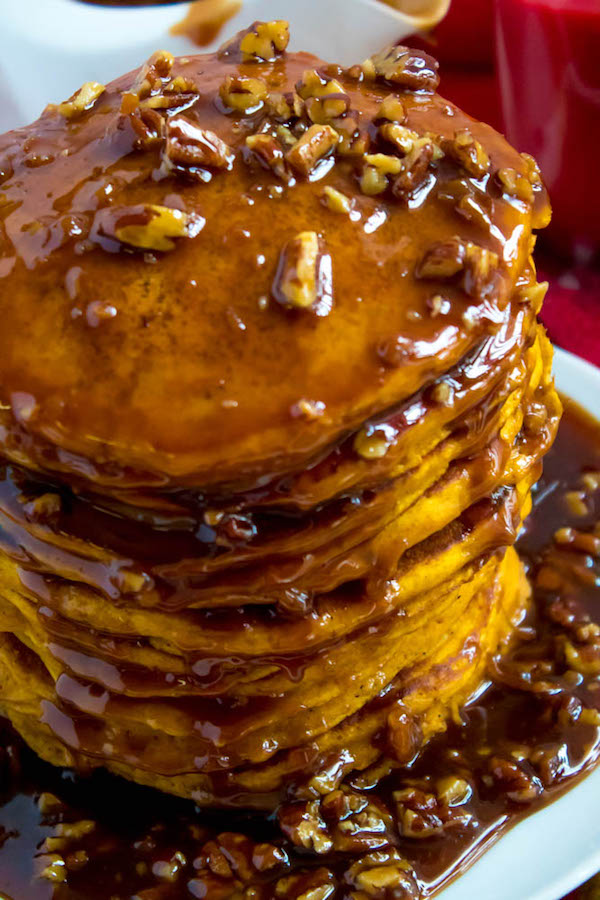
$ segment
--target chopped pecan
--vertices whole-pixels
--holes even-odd
[[[289,803],[281,806],[278,815],[280,827],[286,836],[297,846],[309,849],[318,854],[328,853],[333,848],[333,842],[321,814],[320,804],[318,800],[312,800],[302,803]]]
[[[566,640],[564,644],[564,653],[567,664],[576,671],[584,675],[595,676],[600,674],[600,644],[595,644],[591,643],[578,645]]]
[[[410,787],[393,793],[393,797],[396,803],[399,829],[402,836],[417,839],[423,839],[439,834],[449,827],[466,826],[472,822],[472,817],[468,814],[448,805],[441,797],[414,787]]]
[[[321,97],[311,97],[305,100],[305,106],[308,117],[313,123],[320,124],[325,124],[345,114],[350,109],[350,97],[341,91],[340,93],[329,93]]]
[[[533,188],[538,188],[542,186],[542,180],[539,167],[535,159],[530,155],[526,153],[521,153],[521,158],[525,164],[527,176]]]
[[[410,153],[414,146],[416,141],[418,141],[420,137],[418,133],[407,127],[398,123],[391,123],[387,122],[379,126],[378,132],[381,138],[390,143],[403,155]]]
[[[427,54],[419,50],[399,45],[391,45],[370,57],[368,61],[372,65],[375,77],[383,79],[411,90],[420,90],[435,91],[439,83],[438,66],[437,61]]]
[[[36,521],[42,521],[50,519],[56,516],[61,512],[62,506],[61,496],[56,493],[47,492],[36,497],[24,503],[23,509],[27,518]]]
[[[228,75],[220,86],[219,93],[222,102],[228,109],[240,112],[250,113],[256,111],[262,107],[268,95],[267,86],[261,79]]]
[[[523,765],[513,760],[506,759],[495,755],[489,759],[489,770],[495,782],[506,794],[508,798],[518,803],[529,803],[536,799],[543,791],[542,785],[538,777],[526,771]]]
[[[533,188],[527,177],[518,172],[514,168],[506,167],[498,170],[496,176],[503,192],[507,195],[527,203],[531,203],[533,199]]]
[[[450,807],[461,805],[468,801],[472,795],[472,789],[469,783],[465,779],[455,775],[449,775],[442,778],[438,779],[436,786],[436,793],[441,802]]]
[[[165,118],[154,109],[137,107],[129,114],[129,120],[136,135],[134,147],[139,150],[148,150],[163,143],[166,127]]]
[[[266,110],[270,117],[278,121],[287,122],[291,119],[296,119],[302,116],[304,109],[304,102],[294,91],[286,93],[270,92],[265,102]]]
[[[333,120],[329,123],[335,128],[339,136],[339,142],[337,150],[340,156],[362,157],[368,151],[370,144],[370,137],[367,131],[360,128],[360,113],[356,111],[350,111],[343,116]]]
[[[480,142],[476,140],[468,129],[464,128],[455,133],[454,137],[443,139],[441,143],[442,149],[445,154],[464,169],[470,175],[478,178],[484,175],[489,169],[489,157]]]
[[[106,90],[105,86],[96,82],[87,82],[68,100],[63,102],[56,107],[57,111],[63,116],[68,119],[73,118],[92,108],[97,100],[102,94]]]
[[[158,50],[142,65],[129,92],[139,99],[145,99],[151,95],[160,92],[170,77],[174,59],[173,55],[167,51]]]
[[[330,154],[338,142],[338,134],[330,125],[314,125],[308,129],[286,153],[286,158],[290,165],[302,175],[307,176],[311,173],[319,161]]]
[[[398,705],[387,716],[387,737],[391,755],[401,763],[408,764],[415,755],[422,743],[423,738],[420,726],[417,720],[406,711],[402,706]]]
[[[40,858],[47,864],[40,872],[39,877],[55,883],[59,883],[66,882],[67,878],[67,871],[64,858],[58,854],[48,854]]]
[[[530,305],[533,311],[537,314],[540,310],[549,285],[547,281],[523,287],[516,293],[515,298],[521,303]]]
[[[333,873],[321,866],[320,868],[304,871],[299,871],[292,875],[279,879],[275,885],[275,897],[287,900],[326,900],[335,893],[335,883]]]
[[[567,491],[564,495],[565,503],[570,514],[575,517],[583,517],[589,514],[589,509],[585,501],[585,494],[581,491],[572,490],[574,491]]]
[[[150,109],[160,109],[172,111],[191,106],[199,98],[199,92],[196,83],[190,79],[180,75],[168,82],[160,93],[156,93],[144,99],[140,100],[140,107]]]
[[[168,251],[174,248],[174,239],[184,237],[194,237],[201,231],[205,220],[197,214],[152,204],[140,204],[132,207],[112,207],[101,209],[96,213],[90,236],[95,241],[111,252],[117,252],[122,245],[145,250]]]
[[[401,160],[394,156],[380,153],[375,154],[366,154],[364,158],[364,164],[360,182],[360,186],[363,193],[370,196],[382,193],[388,188],[388,177],[397,175],[401,172],[402,166]]]
[[[168,120],[166,127],[166,139],[162,154],[164,166],[167,171],[176,171],[205,181],[207,177],[198,171],[205,167],[219,169],[231,169],[235,156],[230,147],[213,132],[201,128],[185,116],[179,115]]]
[[[322,239],[316,232],[302,232],[287,243],[281,254],[277,273],[272,288],[273,297],[282,305],[298,309],[310,310],[319,316],[328,315],[333,303],[332,262]]]
[[[435,294],[426,301],[431,316],[436,317],[439,315],[446,315],[450,310],[450,301],[441,294]]]
[[[209,841],[202,847],[200,857],[195,863],[196,867],[206,867],[216,875],[225,878],[237,877],[244,883],[250,882],[256,875],[256,870],[252,862],[254,849],[254,845],[250,839],[242,834],[231,832],[225,832],[218,835],[215,840]]]
[[[403,104],[400,98],[393,94],[390,94],[383,99],[375,116],[375,123],[379,120],[385,120],[390,123],[394,123],[400,125],[404,123],[406,118],[406,112]]]
[[[465,245],[465,272],[463,282],[464,289],[469,296],[480,298],[485,297],[493,283],[493,278],[499,263],[499,257],[495,252],[470,242]]]
[[[341,214],[348,215],[352,209],[352,200],[347,195],[330,185],[326,185],[323,190],[322,198],[325,205],[332,211]]]
[[[281,20],[275,20],[267,22],[256,21],[241,37],[239,45],[243,61],[271,62],[275,60],[285,52],[289,42],[289,26],[287,21]]]
[[[420,892],[412,867],[399,853],[394,847],[369,853],[351,865],[344,874],[344,882],[358,891],[349,895],[353,898],[383,900],[392,897],[402,900],[418,900]]]
[[[428,178],[430,165],[435,158],[435,145],[429,140],[424,138],[415,141],[412,148],[402,161],[400,172],[394,179],[392,187],[392,192],[397,198],[406,200],[424,184]]]
[[[450,407],[453,405],[454,399],[454,387],[446,381],[443,380],[434,385],[430,394],[432,400],[436,403],[443,406]]]
[[[417,278],[424,279],[447,279],[451,278],[463,270],[465,259],[465,244],[457,238],[453,238],[446,241],[435,243],[425,254],[418,266],[415,273]]]
[[[363,427],[355,436],[353,443],[353,449],[359,456],[366,460],[379,459],[386,455],[390,447],[390,442],[387,434],[383,428],[368,425]]]
[[[178,880],[183,870],[187,864],[187,859],[181,851],[175,851],[169,858],[155,860],[152,865],[152,873],[159,879],[166,882],[173,883]]]
[[[287,181],[290,177],[285,161],[283,148],[279,140],[271,134],[265,133],[258,133],[247,137],[245,143],[252,157],[256,158],[264,168],[270,169],[280,178]]]
[[[304,71],[301,79],[296,85],[296,90],[299,96],[304,100],[311,98],[323,98],[329,95],[335,95],[344,94],[343,88],[340,82],[315,69]]]
[[[568,747],[565,743],[560,743],[556,744],[543,746],[534,749],[529,758],[529,761],[536,771],[540,778],[544,787],[548,787],[552,785],[568,771],[570,765]]]

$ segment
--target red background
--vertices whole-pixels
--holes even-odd
[[[495,71],[494,25],[494,0],[453,0],[450,12],[433,34],[408,41],[422,46],[439,59],[441,66],[441,92],[474,117],[488,122],[502,132],[503,126],[498,82]],[[594,263],[583,264],[560,258],[554,250],[544,247],[541,235],[536,256],[540,280],[549,280],[550,286],[542,314],[542,318],[554,343],[600,366],[600,267]],[[582,215],[598,216],[597,210],[583,210]]]

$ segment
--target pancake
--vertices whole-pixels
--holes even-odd
[[[481,687],[488,659],[504,651],[527,610],[529,588],[513,544],[531,505],[530,495],[562,412],[551,376],[552,351],[537,317],[546,287],[535,280],[532,231],[548,223],[549,204],[535,163],[437,94],[437,64],[423,52],[395,46],[348,70],[287,49],[287,25],[258,22],[215,54],[178,59],[159,51],[141,69],[105,86],[90,83],[28,127],[0,138],[0,644],[0,709],[42,758],[86,772],[99,767],[208,806],[274,808],[285,796],[330,790],[346,775],[391,759],[405,765]]]

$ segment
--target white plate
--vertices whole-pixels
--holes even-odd
[[[600,870],[600,765],[574,787],[547,807],[520,822],[509,831],[470,868],[441,893],[442,900],[558,900]],[[556,350],[554,369],[558,388],[564,394],[572,398],[588,411],[600,419],[600,370],[565,351]]]

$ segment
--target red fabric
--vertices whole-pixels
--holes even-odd
[[[541,315],[550,337],[554,343],[600,366],[600,268],[588,266],[575,266],[561,265],[538,254],[538,267],[539,277],[548,280],[550,285]]]
[[[408,43],[421,46],[441,60],[441,93],[476,118],[486,121],[503,132],[498,83],[494,71],[493,46],[493,0],[453,0],[447,17],[432,35],[415,37]],[[542,318],[554,343],[600,366],[600,264],[582,263],[576,264],[559,260],[550,248],[544,249],[542,231],[536,255],[540,279],[549,281],[550,285],[542,313]],[[582,211],[582,215],[595,215],[595,211]]]

